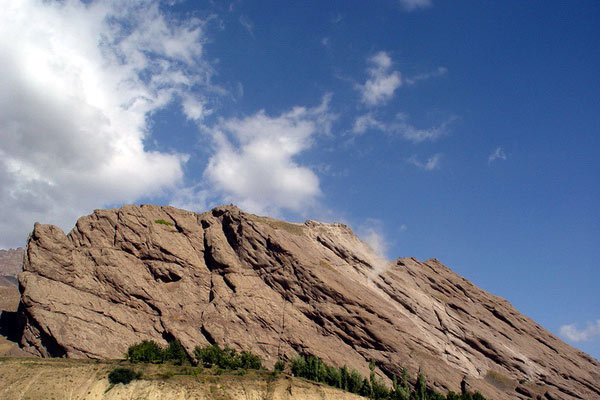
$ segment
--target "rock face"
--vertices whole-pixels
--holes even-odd
[[[24,248],[16,248],[18,249],[0,250],[0,286],[17,286],[17,274],[22,271]]]
[[[463,377],[472,390],[479,390],[489,399],[600,399],[600,363],[566,344],[515,309],[506,301],[478,288],[434,259],[422,262],[406,257],[389,263],[378,259],[345,225],[314,222],[295,224],[247,214],[230,205],[199,214],[169,207],[144,205],[97,211],[80,219],[68,236],[55,226],[36,224],[28,244],[23,272],[19,277],[21,288],[20,316],[22,323],[21,346],[28,352],[42,356],[105,358],[121,358],[129,345],[147,338],[163,343],[177,337],[190,352],[194,346],[213,343],[256,352],[271,365],[280,357],[289,358],[298,353],[310,353],[336,365],[346,364],[368,374],[368,360],[375,360],[380,376],[399,375],[404,366],[412,377],[420,370],[426,374],[429,384],[441,391],[459,391]]]

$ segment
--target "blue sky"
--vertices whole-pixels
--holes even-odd
[[[600,204],[600,4],[595,1],[442,1],[438,0],[202,2],[198,1],[74,1],[55,2],[2,0],[0,25],[0,248],[23,245],[34,221],[56,223],[68,232],[77,217],[95,209],[137,202],[168,204],[201,211],[222,203],[234,203],[248,211],[296,221],[315,219],[345,222],[388,259],[404,256],[438,259],[479,286],[512,302],[518,309],[570,343],[600,359],[600,269],[600,220],[596,205]]]

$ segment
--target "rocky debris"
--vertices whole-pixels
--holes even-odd
[[[24,250],[23,248],[16,248],[18,249],[0,250],[0,286],[17,286],[17,276],[22,270]]]
[[[110,210],[99,210],[81,219],[67,236],[56,226],[36,224],[28,242],[23,273],[19,277],[22,292],[19,311],[22,322],[21,346],[34,355],[60,357],[119,358],[132,343],[148,338],[163,343],[176,337],[190,352],[194,346],[212,343],[255,352],[271,366],[278,358],[289,358],[298,353],[310,353],[333,365],[348,365],[367,375],[369,360],[375,360],[377,374],[389,378],[406,368],[412,377],[420,370],[435,389],[459,391],[463,380],[471,390],[480,390],[488,399],[520,399],[541,397],[561,399],[600,399],[600,363],[565,343],[512,307],[506,300],[487,293],[433,259],[422,262],[406,257],[389,263],[377,258],[345,225],[308,221],[304,224],[290,223],[244,213],[233,206],[219,207],[202,215],[165,206],[131,206]]]

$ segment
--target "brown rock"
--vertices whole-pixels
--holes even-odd
[[[513,308],[507,301],[481,290],[434,259],[421,262],[408,257],[391,262],[380,260],[344,225],[309,221],[299,225],[243,213],[232,205],[201,214],[165,207],[145,205],[98,211],[80,219],[68,236],[54,226],[36,224],[28,244],[23,272],[19,277],[22,288],[20,313],[25,324],[20,343],[26,351],[36,355],[99,358],[120,358],[130,344],[149,338],[161,342],[177,337],[190,352],[197,345],[215,343],[258,353],[270,366],[280,357],[291,357],[300,352],[310,353],[336,365],[346,364],[368,374],[368,360],[375,360],[378,374],[385,376],[399,375],[405,366],[413,377],[420,368],[435,389],[459,391],[464,377],[472,390],[479,390],[489,399],[514,399],[548,395],[562,399],[600,399],[600,363],[568,345]]]
[[[16,286],[17,282],[16,278],[18,273],[22,271],[24,248],[16,248],[18,249],[0,250],[0,286]]]

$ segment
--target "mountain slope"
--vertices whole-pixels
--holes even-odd
[[[101,358],[119,358],[130,344],[145,339],[164,341],[177,337],[189,351],[196,345],[214,343],[252,350],[272,365],[278,357],[290,357],[299,352],[311,353],[334,365],[346,364],[367,374],[368,360],[374,360],[381,376],[399,375],[404,366],[413,377],[420,369],[437,390],[458,390],[464,377],[473,390],[478,390],[491,399],[523,398],[572,399],[600,399],[600,363],[571,347],[514,309],[507,301],[487,293],[456,274],[436,260],[421,262],[407,257],[391,263],[379,259],[344,225],[309,221],[300,225],[247,214],[232,206],[217,208],[202,215],[169,207],[144,205],[97,211],[80,219],[68,236],[54,226],[36,224],[29,241],[21,281],[22,292],[20,312],[23,323],[21,343],[24,349],[36,355]]]
[[[110,371],[119,364],[112,362],[95,363],[78,360],[0,359],[0,398],[14,400],[45,400],[49,399],[94,400],[120,400],[141,399],[164,400],[196,399],[211,400],[239,399],[258,400],[359,400],[365,398],[323,385],[281,375],[275,377],[266,372],[257,374],[249,373],[241,376],[234,374],[211,375],[210,371],[202,371],[198,374],[183,374],[186,368],[166,365],[133,365],[134,370],[143,373],[141,380],[136,380],[126,385],[120,384],[111,388],[107,378]]]

